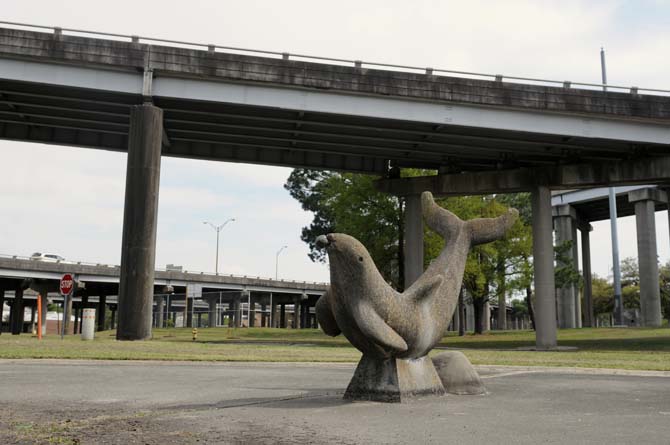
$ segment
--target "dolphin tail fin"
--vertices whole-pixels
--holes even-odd
[[[423,216],[429,228],[430,228],[446,240],[450,239],[465,223],[459,217],[435,203],[432,192],[424,191],[421,196]]]
[[[507,232],[515,222],[518,216],[518,210],[510,208],[507,213],[495,218],[482,218],[470,220],[465,223],[471,234],[471,245],[483,244],[503,238]]]
[[[443,237],[445,241],[462,228],[466,229],[470,233],[471,245],[475,245],[487,243],[502,238],[515,222],[518,216],[518,211],[515,209],[509,209],[507,213],[496,218],[481,218],[464,221],[452,213],[436,204],[431,193],[426,191],[422,193],[422,206],[425,221],[429,227]]]
[[[341,331],[335,319],[329,304],[329,290],[320,297],[316,304],[315,311],[318,322],[323,331],[328,335],[334,337],[340,334]]]
[[[359,301],[354,308],[355,313],[353,317],[362,333],[371,339],[380,346],[392,349],[398,352],[403,352],[407,351],[408,347],[404,339],[389,326],[369,304],[364,301]]]

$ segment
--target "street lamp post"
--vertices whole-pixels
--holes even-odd
[[[210,225],[216,232],[216,257],[215,270],[215,274],[218,275],[219,252],[219,245],[220,233],[223,228],[230,222],[235,220],[235,218],[230,218],[220,225],[216,225],[208,221],[204,221],[203,224]]]
[[[285,245],[283,246],[282,246],[276,254],[276,271],[275,278],[277,281],[278,277],[278,259],[280,254],[283,250],[287,248],[287,246]]]

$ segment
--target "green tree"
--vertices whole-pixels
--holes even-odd
[[[325,262],[325,252],[314,244],[317,236],[332,232],[348,233],[358,239],[365,245],[381,273],[389,283],[402,290],[404,286],[403,228],[404,214],[404,203],[396,197],[379,192],[373,187],[376,177],[367,175],[296,169],[290,174],[284,187],[301,203],[303,209],[313,213],[313,219],[309,226],[302,229],[301,238],[310,248],[309,257],[314,261]]]
[[[612,313],[614,309],[614,292],[612,283],[605,279],[594,274],[592,277],[592,297],[594,312],[595,315]]]
[[[633,309],[640,308],[640,288],[639,269],[637,259],[632,257],[627,257],[621,261],[621,274],[622,298],[624,308]]]

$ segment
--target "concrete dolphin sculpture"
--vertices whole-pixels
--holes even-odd
[[[325,247],[330,261],[331,283],[329,290],[317,301],[316,314],[321,327],[326,334],[333,336],[342,334],[364,354],[344,398],[353,399],[400,401],[404,396],[428,393],[441,394],[445,391],[431,362],[425,355],[442,339],[456,307],[468,252],[471,246],[502,238],[514,222],[519,212],[513,209],[500,217],[463,221],[452,213],[436,204],[430,192],[424,192],[421,197],[424,218],[428,226],[445,239],[444,249],[418,280],[402,293],[397,292],[382,277],[365,247],[357,240],[349,235],[334,233],[317,237],[317,245]]]

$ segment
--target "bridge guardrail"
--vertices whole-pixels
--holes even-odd
[[[514,76],[427,67],[422,67],[356,60],[265,50],[174,40],[135,35],[131,35],[67,28],[38,25],[7,21],[0,21],[0,25],[7,25],[20,28],[46,30],[61,35],[65,32],[75,35],[95,36],[118,39],[129,40],[134,43],[149,43],[154,42],[195,48],[215,52],[219,50],[243,54],[249,54],[276,57],[285,60],[295,60],[322,63],[352,65],[357,68],[372,67],[377,67],[396,71],[422,73],[428,75],[454,75],[498,81],[498,82],[507,81],[515,83],[529,83],[551,86],[560,86],[564,88],[595,89],[611,89],[638,95],[641,92],[658,93],[662,95],[670,95],[670,90],[654,88],[647,88],[635,86],[626,86],[597,83],[544,79],[530,77]]]
[[[267,277],[247,275],[227,274],[218,274],[218,276],[225,276],[233,278],[249,278],[253,279],[277,281],[281,282],[301,284],[327,285],[330,283],[311,281],[303,281],[283,279],[276,279]],[[66,264],[99,267],[104,267],[120,269],[120,265],[116,265],[79,261],[48,261],[48,263],[59,264]],[[154,270],[162,272],[174,272],[190,274],[210,275],[217,276],[217,274],[211,272],[188,270],[176,271],[158,267]],[[45,262],[38,260],[32,260],[31,257],[18,255],[0,254],[0,258],[21,260],[41,262]]]

